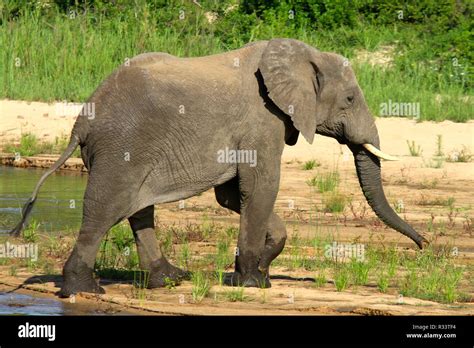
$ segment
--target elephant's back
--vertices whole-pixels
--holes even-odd
[[[188,149],[207,146],[200,153],[206,153],[225,143],[224,138],[240,139],[240,126],[251,107],[249,103],[242,102],[248,92],[245,77],[253,78],[253,73],[242,74],[242,69],[254,71],[260,48],[253,53],[251,46],[242,49],[212,56],[193,58],[180,58],[164,53],[147,53],[138,55],[118,68],[99,86],[87,102],[95,104],[95,115],[94,119],[78,117],[74,131],[86,146],[83,157],[86,160],[113,153],[122,162],[124,154],[132,152],[138,156],[148,156],[161,153],[167,148],[178,148],[183,143]]]

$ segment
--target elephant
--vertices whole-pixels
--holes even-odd
[[[240,49],[204,57],[182,58],[165,53],[145,53],[132,58],[108,76],[85,103],[95,105],[95,117],[77,117],[67,149],[40,179],[22,210],[22,219],[10,234],[17,237],[24,228],[42,182],[69,158],[77,146],[81,146],[81,157],[90,174],[84,196],[83,219],[75,246],[63,268],[63,283],[59,295],[66,297],[79,292],[105,293],[94,278],[93,267],[102,238],[111,227],[128,218],[137,245],[140,267],[149,271],[149,288],[164,287],[167,278],[178,281],[188,278],[190,274],[172,265],[162,253],[155,233],[154,218],[155,205],[185,199],[214,188],[216,200],[222,206],[240,214],[240,231],[238,237],[235,270],[228,284],[252,287],[270,287],[269,266],[283,249],[287,235],[284,223],[273,210],[279,188],[282,151],[285,145],[295,145],[300,133],[311,145],[316,134],[332,137],[352,151],[358,179],[365,198],[374,212],[385,224],[410,238],[422,249],[428,242],[393,211],[386,199],[381,182],[380,159],[394,159],[381,151],[377,128],[352,69],[345,58],[337,54],[318,50],[298,40],[279,38],[247,44]],[[257,161],[246,161],[245,151],[254,151]],[[219,156],[223,149],[234,156]]]

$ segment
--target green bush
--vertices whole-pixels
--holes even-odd
[[[237,48],[251,41],[281,37],[290,37],[304,41],[322,50],[333,51],[353,59],[359,49],[374,51],[382,45],[394,46],[393,68],[387,70],[355,62],[354,67],[372,112],[378,115],[378,105],[387,99],[420,102],[423,112],[421,119],[466,121],[474,118],[472,110],[472,80],[474,57],[473,23],[472,18],[474,2],[451,0],[421,0],[416,2],[401,0],[199,0],[200,6],[186,0],[116,0],[112,2],[101,0],[42,0],[27,2],[5,0],[0,3],[0,45],[3,49],[0,53],[0,98],[50,101],[54,100],[85,101],[105,77],[128,58],[143,52],[162,51],[179,56],[202,56]],[[216,21],[209,21],[206,16],[209,11],[218,15]],[[432,102],[438,94],[444,98],[438,103]]]

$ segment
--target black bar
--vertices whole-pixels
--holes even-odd
[[[473,317],[439,317],[435,316],[411,317],[379,316],[359,317],[338,316],[316,317],[289,316],[279,317],[272,316],[258,317],[241,316],[237,317],[228,317],[222,316],[206,317],[130,316],[66,316],[58,317],[22,316],[1,316],[0,321],[0,348],[18,345],[76,345],[80,346],[103,345],[129,345],[133,347],[148,344],[161,346],[165,344],[206,345],[218,345],[223,346],[253,344],[259,345],[274,344],[281,344],[293,347],[300,345],[308,346],[328,345],[332,346],[342,344],[346,346],[367,345],[405,345],[428,346],[447,345],[451,347],[464,346],[472,347],[474,322]],[[28,323],[37,325],[55,325],[55,341],[50,341],[46,338],[18,338],[20,325]],[[455,334],[456,337],[433,338],[433,334]],[[424,338],[409,338],[406,334],[421,334]]]

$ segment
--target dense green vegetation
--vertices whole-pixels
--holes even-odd
[[[150,51],[163,51],[179,56],[197,56],[211,54],[237,48],[252,41],[277,37],[289,37],[299,39],[320,49],[339,53],[349,58],[374,115],[380,115],[381,104],[390,101],[404,103],[420,103],[420,119],[465,121],[474,118],[473,107],[472,75],[474,58],[472,13],[474,8],[473,1],[441,0],[265,0],[203,0],[194,2],[190,0],[117,0],[113,1],[85,0],[26,1],[4,0],[0,5],[0,79],[1,83],[0,98],[52,101],[56,100],[85,101],[103,79],[118,66],[134,55]]]

